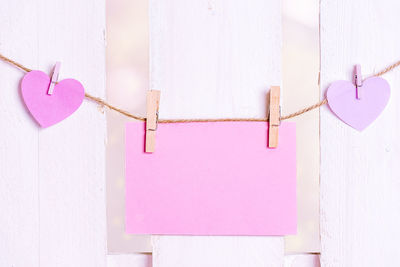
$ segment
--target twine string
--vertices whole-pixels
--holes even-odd
[[[200,122],[207,122],[246,121],[268,121],[268,118],[220,118],[216,119],[161,119],[157,122],[162,123],[177,123]],[[119,113],[127,117],[135,119],[135,120],[144,121],[147,119],[141,116],[136,115],[110,104],[103,99],[98,97],[93,96],[85,92],[85,97],[91,101],[96,103],[102,107],[106,107]],[[328,103],[328,100],[325,98],[319,102],[315,104],[280,118],[280,120],[285,120],[296,117],[312,110],[320,107]],[[0,59],[26,72],[30,72],[32,70],[13,60],[1,54],[0,55]],[[373,76],[381,76],[387,73],[400,66],[400,60],[388,66],[381,71],[372,75]]]
[[[145,119],[147,118],[136,115],[124,110],[114,106],[110,104],[104,100],[98,97],[93,96],[85,92],[85,97],[90,100],[94,102],[103,107],[105,107],[104,106],[121,114],[130,118],[137,119],[135,120],[145,121]]]
[[[0,59],[3,61],[15,66],[16,67],[21,69],[25,71],[25,72],[29,72],[32,70],[28,68],[19,63],[18,63],[15,61],[11,59],[4,56],[5,55],[0,54]]]
[[[387,66],[386,68],[379,72],[373,75],[374,76],[382,76],[382,75],[387,73],[391,71],[399,66],[400,66],[400,60],[396,62],[391,65]]]

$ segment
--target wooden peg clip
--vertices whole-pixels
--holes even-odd
[[[58,80],[60,67],[61,63],[60,62],[56,62],[51,79],[49,87],[47,93],[47,94],[52,96],[55,85],[56,84]]]
[[[361,67],[358,63],[356,66],[355,64],[354,75],[354,81],[356,88],[356,99],[361,99],[361,94],[362,80]]]
[[[269,103],[270,104],[269,109],[269,118],[268,147],[271,148],[276,148],[278,145],[279,130],[280,122],[280,87],[278,86],[271,86],[270,92]]]
[[[158,117],[160,97],[160,91],[156,90],[149,90],[147,93],[147,97],[146,120],[146,135],[145,152],[149,153],[153,153],[155,150],[155,141],[156,133],[158,122]]]

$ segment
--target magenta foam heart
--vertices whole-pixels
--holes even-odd
[[[328,103],[331,109],[343,122],[360,131],[364,130],[368,126],[381,114],[387,104],[390,97],[390,87],[387,81],[379,77],[372,77],[363,81],[362,87],[359,87],[361,99],[356,99],[356,88],[354,84],[348,81],[334,81],[329,87],[327,91],[327,97]]]
[[[67,118],[80,107],[85,95],[84,88],[80,82],[74,79],[66,79],[61,81],[56,84],[52,95],[48,95],[47,93],[50,83],[50,78],[45,72],[35,70],[29,72],[23,77],[21,85],[22,97],[28,109],[31,114],[41,127],[49,127]]]

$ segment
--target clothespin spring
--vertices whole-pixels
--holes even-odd
[[[157,131],[158,127],[159,117],[159,111],[157,111],[156,114],[156,122],[155,126],[156,124],[155,128],[149,128],[146,130],[151,131]]]
[[[279,106],[279,119],[278,117],[279,121],[279,124],[273,122],[269,125],[274,126],[280,126],[281,124],[281,120],[282,122],[281,117],[281,106]],[[268,114],[268,119],[270,116],[268,112]]]

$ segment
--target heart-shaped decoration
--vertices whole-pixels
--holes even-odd
[[[343,122],[360,131],[364,130],[368,126],[379,116],[387,104],[390,96],[390,87],[388,83],[385,79],[378,77],[372,77],[363,81],[362,85],[359,89],[361,93],[361,99],[356,99],[356,86],[352,83],[348,81],[334,81],[329,87],[327,91],[327,97],[328,103],[331,109]]]
[[[22,97],[29,111],[42,128],[49,127],[65,119],[78,109],[85,97],[84,88],[80,82],[74,79],[66,79],[59,82],[55,85],[53,94],[48,96],[47,92],[51,81],[49,76],[45,73],[41,71],[34,70],[27,73],[23,78],[21,84]]]

